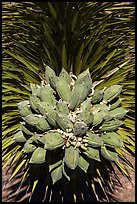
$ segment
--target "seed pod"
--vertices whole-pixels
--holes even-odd
[[[13,139],[15,139],[17,143],[18,142],[26,142],[27,141],[22,131],[21,130],[19,131],[15,134],[14,133]]]
[[[93,106],[95,111],[98,109],[102,110],[100,111],[104,111],[107,110],[105,111],[109,110],[109,108],[106,104],[96,104]]]
[[[91,98],[88,98],[81,104],[80,109],[83,110],[90,111],[91,109]]]
[[[117,98],[113,100],[112,100],[110,104],[109,105],[110,110],[112,110],[118,107],[120,104],[122,100],[121,98]]]
[[[30,100],[29,101],[32,109],[38,113],[39,113],[38,107],[39,108],[40,99],[36,96],[30,96]]]
[[[45,118],[46,117],[41,117],[37,119],[37,122],[36,127],[38,130],[45,131],[51,129],[51,128],[49,124]]]
[[[100,150],[96,149],[90,147],[87,147],[86,152],[83,152],[88,158],[93,159],[99,161],[100,161],[99,151]]]
[[[29,163],[36,164],[41,164],[45,162],[46,150],[42,149],[44,148],[38,147],[33,153],[30,159]]]
[[[37,115],[33,114],[30,114],[25,117],[23,117],[23,120],[30,125],[35,126],[37,123],[37,121],[39,117]]]
[[[102,121],[103,120],[103,116],[101,112],[96,113],[94,115],[93,124],[91,125],[95,126],[99,125]]]
[[[103,90],[95,90],[93,96],[91,98],[91,103],[95,104],[96,103],[100,102],[103,97]]]
[[[115,109],[110,111],[110,114],[112,114],[114,118],[121,119],[125,116],[128,111],[120,107],[121,108],[117,108]]]
[[[58,111],[60,111],[58,112],[65,115],[69,115],[69,110],[66,102],[64,101],[60,101],[56,104],[58,105],[56,106]]]
[[[88,145],[92,147],[101,147],[99,146],[103,145],[103,141],[101,137],[100,137],[96,134],[93,133],[89,131],[85,134],[87,135],[83,137],[88,140]]]
[[[43,137],[45,135],[41,134],[37,134],[36,131],[30,139],[31,141],[37,144],[41,144],[40,143],[39,139]]]
[[[75,86],[74,90],[73,90],[71,99],[70,100],[70,107],[69,108],[73,110],[73,109],[77,108],[79,104],[83,102],[86,98],[88,94],[88,90],[87,87],[86,87],[82,84]]]
[[[23,152],[27,154],[30,153],[34,152],[35,151],[37,147],[33,144],[32,145],[30,141],[28,141],[24,144],[23,151]]]
[[[75,169],[77,167],[79,159],[79,149],[76,148],[72,146],[69,147],[65,149],[65,153],[64,162],[66,163],[67,167],[71,169]]]
[[[89,165],[88,161],[80,155],[78,165],[86,174],[89,166]]]
[[[90,74],[89,69],[88,69],[84,71],[80,74],[79,74],[75,83],[75,86],[79,85],[78,86],[81,84],[83,84],[87,87],[88,91],[89,92],[92,86],[92,80]]]
[[[105,110],[101,110],[100,113],[102,114],[103,118],[105,121],[105,122],[110,121],[113,117],[113,115],[109,112],[111,111]]]
[[[118,162],[118,156],[116,152],[111,151],[107,149],[106,148],[105,146],[101,146],[101,153],[104,158],[110,161],[114,161]]]
[[[70,120],[68,116],[60,114],[57,114],[56,121],[59,126],[62,130],[66,131],[66,129],[73,128],[73,124]]]
[[[53,183],[54,184],[55,183],[62,178],[62,165],[61,165],[57,167],[51,171],[51,175]]]
[[[54,133],[47,134],[46,139],[45,137],[45,142],[44,149],[50,150],[54,150],[58,148],[63,146],[64,144],[64,138],[63,140],[62,135],[56,132]]]
[[[123,124],[120,120],[116,119],[113,119],[113,120],[103,123],[101,128],[99,129],[104,132],[105,131],[110,132],[108,131],[113,131],[117,129],[119,128],[117,127],[119,127]]]
[[[44,141],[44,149],[50,150],[54,150],[64,145],[64,139],[63,139],[61,134],[56,131],[54,132],[47,132],[43,137],[42,139],[41,137],[41,141]]]
[[[30,83],[30,87],[32,92],[32,96],[36,96],[39,97],[40,93],[40,86],[35,84]]]
[[[88,126],[90,126],[93,121],[94,117],[93,113],[91,111],[87,111],[86,109],[84,110],[79,114],[78,113],[77,119],[81,120],[83,122]]]
[[[28,129],[27,128],[25,125],[25,121],[24,124],[22,123],[21,122],[20,129],[21,130],[26,134],[30,136],[34,135],[33,134],[33,132],[32,132]]]
[[[41,114],[43,114],[44,117],[45,115],[47,122],[48,120],[48,123],[54,127],[57,127],[56,120],[57,114],[56,110],[54,110],[53,106],[45,102],[41,102],[39,105],[39,110]]]
[[[40,102],[39,105],[39,112],[44,116],[49,112],[51,111],[49,110],[53,110],[53,108],[49,103],[45,102]]]
[[[88,129],[88,126],[83,122],[76,122],[74,125],[73,130],[75,135],[80,135],[81,136],[85,134]]]
[[[122,86],[120,85],[113,85],[109,87],[104,91],[103,101],[104,100],[109,102],[120,95],[122,88]]]
[[[123,147],[123,142],[119,135],[117,133],[113,132],[109,132],[103,135],[101,136],[103,137],[101,137],[103,141],[107,146],[116,147],[120,148]]]
[[[48,109],[48,113],[46,115],[46,119],[50,125],[54,126],[52,127],[57,127],[56,121],[57,113],[53,108],[54,107],[50,106],[51,108]]]
[[[57,77],[53,69],[52,69],[48,66],[46,66],[45,71],[45,77],[47,82],[51,85],[53,89],[56,89],[56,85]]]
[[[84,136],[83,138],[85,138],[81,141],[84,143],[87,143],[88,142],[88,138]]]
[[[70,76],[67,71],[63,68],[62,69],[59,75],[59,79],[63,80],[62,79],[65,81],[66,81],[67,84],[70,85],[71,80]]]
[[[67,102],[70,102],[71,94],[70,88],[66,81],[62,80],[64,79],[61,79],[57,80],[56,86],[56,90],[61,99]]]
[[[81,143],[82,139],[81,137],[77,137],[78,141],[80,141]]]
[[[48,103],[53,106],[57,105],[56,104],[56,100],[53,94],[54,92],[52,88],[48,85],[44,85],[46,86],[41,87],[40,92],[40,97],[41,101],[44,101]]]
[[[26,100],[24,101],[23,101],[17,104],[19,111],[22,117],[24,117],[32,113],[30,107],[29,106],[29,102],[30,101]]]
[[[27,105],[29,105],[29,100],[25,100],[23,101],[22,101],[17,104],[18,106],[18,108],[25,107]]]

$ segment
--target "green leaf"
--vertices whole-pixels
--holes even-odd
[[[19,171],[24,164],[25,164],[26,160],[27,159],[23,159],[20,163],[21,164],[17,165],[16,169],[14,171],[11,176],[9,180],[11,180]]]
[[[62,67],[64,67],[67,71],[67,56],[66,47],[64,43],[62,50]]]
[[[111,58],[112,58],[116,51],[116,49],[114,50],[110,53],[108,54],[104,62],[100,63],[97,67],[96,69],[101,69],[99,68],[103,69],[103,68]]]
[[[10,141],[5,144],[2,145],[2,150],[6,149],[8,147],[14,143],[15,143],[15,140],[11,139]]]
[[[50,11],[55,18],[56,18],[57,14],[56,15],[56,11],[53,6],[52,3],[48,2],[48,3],[50,10]]]
[[[75,28],[77,21],[78,15],[78,11],[76,11],[73,17],[71,31],[72,29],[72,33]]]
[[[82,43],[82,44],[77,55],[75,67],[75,69],[74,69],[76,73],[76,77],[81,71],[82,59],[81,59],[84,48],[84,43]]]
[[[7,135],[7,134],[12,132],[12,133],[18,129],[20,125],[21,124],[17,124],[15,125],[14,125],[10,127],[9,127],[2,132],[2,135]]]
[[[126,176],[130,176],[129,175],[127,171],[124,166],[120,163],[116,162],[117,165],[123,174],[124,173]]]
[[[16,88],[6,85],[2,84],[4,85],[1,85],[9,91],[13,91],[13,92],[25,95],[29,96],[30,94],[30,93],[22,91],[18,88]]]
[[[13,156],[9,156],[11,157],[7,159],[2,168],[3,169],[8,166],[14,157],[16,155],[11,155]]]
[[[34,181],[32,189],[32,193],[33,193],[38,183],[38,179]]]

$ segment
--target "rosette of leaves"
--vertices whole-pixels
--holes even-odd
[[[121,125],[123,124],[121,120],[126,114],[128,111],[120,107],[121,99],[119,96],[122,90],[122,85],[115,85],[102,89],[96,89],[92,82],[89,70],[83,72],[77,77],[71,73],[67,73],[63,68],[58,78],[55,73],[51,68],[47,66],[45,72],[45,79],[41,80],[41,85],[34,84],[30,84],[31,90],[31,95],[28,100],[22,101],[18,104],[19,111],[21,115],[22,119],[19,130],[13,137],[15,141],[22,144],[22,151],[29,159],[29,164],[34,165],[40,165],[46,163],[48,166],[51,176],[53,184],[55,183],[63,177],[66,177],[70,182],[73,177],[74,171],[79,168],[86,173],[87,172],[91,162],[95,160],[101,163],[104,159],[113,162],[120,162],[115,148],[122,148],[124,145],[121,136],[116,132]],[[56,155],[56,161],[52,156],[52,150]]]

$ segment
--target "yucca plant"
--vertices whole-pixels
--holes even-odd
[[[27,186],[26,192],[32,192],[29,201],[37,200],[40,201],[54,201],[57,195],[63,201],[75,200],[73,201],[101,199],[100,193],[98,191],[98,185],[108,200],[108,195],[112,188],[112,172],[115,173],[115,165],[126,176],[130,178],[126,167],[134,168],[133,166],[125,156],[125,153],[134,154],[134,34],[134,4],[127,4],[100,2],[67,2],[55,3],[57,2],[37,3],[17,3],[9,5],[3,5],[3,74],[2,78],[3,94],[3,155],[4,167],[10,164],[9,169],[13,168],[11,179],[15,178],[18,174],[23,172],[19,186],[19,190],[23,183]],[[26,198],[22,196],[15,199],[21,201]],[[92,191],[96,197],[93,197]],[[14,195],[18,195],[19,191]]]

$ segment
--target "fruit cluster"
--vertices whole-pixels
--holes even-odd
[[[118,161],[118,156],[114,148],[120,148],[124,146],[122,139],[115,131],[123,124],[120,119],[122,119],[128,111],[120,107],[119,107],[122,99],[119,96],[123,87],[119,85],[113,85],[102,90],[94,89],[89,70],[83,72],[77,77],[71,73],[67,73],[64,68],[58,77],[56,76],[54,71],[49,67],[47,65],[45,72],[45,78],[41,83],[41,85],[30,84],[32,94],[28,100],[23,101],[18,104],[19,111],[23,120],[20,125],[20,129],[14,136],[15,142],[25,143],[22,150],[24,154],[31,154],[30,163],[35,164],[41,164],[46,162],[46,157],[47,151],[56,151],[59,147],[61,150],[61,155],[62,159],[54,164],[52,164],[54,167],[51,172],[57,171],[60,172],[58,178],[54,179],[53,183],[60,179],[64,173],[67,178],[64,167],[75,170],[74,169],[78,166],[86,172],[89,166],[89,159],[101,161],[102,157],[110,161]]]

